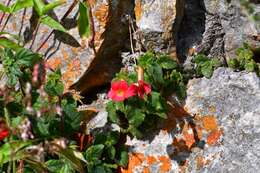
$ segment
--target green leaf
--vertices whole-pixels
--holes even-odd
[[[178,65],[176,61],[172,60],[169,56],[161,55],[158,60],[159,61],[157,61],[160,66],[165,69],[174,69],[178,67]]]
[[[148,67],[149,65],[150,64],[155,60],[154,55],[153,53],[149,52],[145,53],[145,54],[140,56],[138,60],[138,65],[144,68]]]
[[[34,3],[33,4],[33,0],[17,0],[10,8],[11,13],[14,13],[24,8],[33,7]]]
[[[251,61],[246,63],[245,66],[245,70],[249,72],[251,72],[255,71],[256,65],[256,64],[253,60]]]
[[[116,112],[116,110],[113,102],[111,101],[107,103],[106,107],[107,113],[108,111],[108,116],[111,122],[116,123],[118,124],[120,121],[120,120]]]
[[[120,160],[118,162],[119,165],[125,167],[127,167],[128,163],[128,152],[124,151],[123,150],[120,154]]]
[[[17,50],[21,48],[19,45],[5,37],[0,37],[0,46],[5,47],[3,48],[8,48],[12,49]]]
[[[64,167],[64,162],[61,160],[49,160],[46,162],[45,163],[49,171],[53,172],[57,172],[62,169],[63,165]]]
[[[145,118],[145,114],[143,113],[142,112],[140,109],[134,108],[135,109],[131,109],[128,114],[127,116],[129,123],[130,124],[136,127],[140,126],[143,122]]]
[[[229,67],[235,69],[239,68],[239,64],[238,60],[234,58],[235,59],[231,59],[227,62]]]
[[[62,148],[57,145],[55,146],[59,148],[59,150],[55,153],[61,156],[69,162],[74,168],[75,169],[80,172],[84,172],[84,169],[80,159],[77,158],[77,156],[75,156],[75,150],[74,150],[70,148],[62,149],[64,148]]]
[[[1,3],[0,4],[0,11],[7,13],[10,13],[11,11],[11,9],[10,8],[6,6]]]
[[[204,63],[205,62],[210,60],[207,58],[208,57],[202,54],[197,54],[199,55],[195,56],[194,61],[196,64]]]
[[[148,74],[152,76],[153,79],[156,84],[162,84],[164,83],[163,74],[162,68],[157,64],[153,64],[152,66],[148,67]]]
[[[43,15],[47,14],[50,10],[52,10],[57,7],[67,2],[65,1],[67,0],[58,0],[51,2],[43,7],[42,13]]]
[[[93,145],[88,148],[85,154],[86,158],[87,161],[89,162],[93,162],[98,164],[100,161],[103,151],[105,146],[103,144],[99,144],[97,145]]]
[[[116,150],[115,147],[111,146],[109,148],[108,146],[108,150],[107,148],[109,158],[113,160],[114,159],[116,154]]]
[[[27,142],[21,141],[11,141],[13,142],[6,143],[0,147],[0,165],[12,161],[20,159],[23,159],[29,156],[28,155],[23,149],[28,146],[32,144],[32,142],[30,141],[25,141]]]
[[[131,133],[132,135],[138,138],[144,137],[143,136],[142,134],[135,126],[131,125],[130,125],[127,130],[127,132]]]
[[[81,2],[79,4],[79,11],[78,26],[79,33],[81,37],[88,37],[90,34],[90,26],[89,19],[88,10],[86,6]]]
[[[45,16],[41,18],[41,23],[42,23],[50,27],[55,30],[57,30],[63,32],[67,32],[67,31],[59,22],[48,16]]]
[[[41,17],[43,14],[44,9],[45,5],[43,1],[41,0],[33,0],[34,4],[34,7],[39,16]]]
[[[210,78],[212,76],[214,68],[212,66],[208,60],[207,62],[206,62],[202,65],[201,70],[202,75],[206,77],[206,78]]]

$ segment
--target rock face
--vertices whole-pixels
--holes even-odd
[[[232,72],[230,69],[218,68],[211,79],[195,79],[190,81],[188,87],[188,96],[186,102],[186,109],[189,113],[203,116],[214,115],[217,119],[219,126],[223,132],[220,142],[218,145],[211,147],[205,147],[204,151],[200,153],[206,158],[214,156],[214,159],[200,171],[211,172],[258,172],[260,163],[259,154],[260,148],[259,144],[260,138],[259,132],[260,126],[260,80],[255,73],[237,72]]]
[[[174,49],[175,43],[175,35],[176,31],[178,31],[180,23],[182,18],[184,6],[184,1],[178,0],[135,0],[135,10],[136,24],[138,28],[138,34],[143,45],[146,50],[162,51],[167,52],[171,51],[170,48]]]
[[[247,172],[258,172],[260,163],[259,155],[260,149],[259,143],[260,139],[259,131],[260,127],[260,80],[255,73],[238,72],[234,72],[230,69],[224,68],[219,68],[214,73],[211,79],[202,78],[190,80],[188,86],[185,110],[176,107],[169,115],[169,118],[163,129],[153,135],[153,137],[146,140],[128,139],[127,144],[131,146],[131,151],[129,167],[135,172],[142,173],[140,172],[149,171],[153,173],[162,172],[236,172],[240,173]]]
[[[187,0],[185,5],[184,16],[180,30],[178,34],[177,43],[177,51],[179,57],[182,61],[186,61],[188,50],[192,47],[196,47],[196,52],[204,53],[210,57],[217,57],[224,61],[235,56],[235,51],[237,48],[242,46],[244,42],[248,42],[252,47],[256,48],[260,46],[259,39],[260,28],[259,27],[259,21],[254,23],[247,14],[246,10],[240,4],[240,0],[232,0],[228,1],[224,0],[201,0],[197,1]],[[259,13],[260,9],[259,3],[255,3],[254,6],[255,14]]]

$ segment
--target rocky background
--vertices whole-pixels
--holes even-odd
[[[74,89],[81,92],[89,100],[89,93],[103,92],[103,87],[109,84],[114,75],[124,65],[131,65],[131,58],[136,57],[141,53],[149,50],[166,53],[176,60],[186,68],[192,68],[191,59],[198,53],[203,53],[210,57],[216,57],[224,63],[235,56],[235,50],[240,47],[247,41],[254,51],[256,61],[260,63],[260,23],[252,20],[245,9],[238,0],[103,0],[91,0],[91,4],[95,26],[95,32],[94,37],[87,40],[81,40],[78,34],[76,26],[77,6],[67,17],[62,18],[74,0],[68,0],[65,6],[55,9],[52,14],[57,20],[61,20],[63,24],[69,31],[70,35],[55,31],[41,48],[41,44],[52,31],[41,25],[34,45],[33,50],[39,49],[48,59],[48,64],[54,68],[61,67],[63,74],[63,79],[67,89]],[[260,81],[255,73],[235,72],[227,68],[218,68],[210,79],[203,78],[190,80],[187,89],[187,97],[184,104],[176,107],[169,114],[169,118],[158,131],[147,135],[147,139],[140,140],[128,138],[127,143],[130,147],[129,164],[128,169],[121,171],[127,173],[148,173],[193,172],[246,172],[251,173],[260,172]],[[33,12],[27,11],[22,21],[23,12],[22,10],[17,16],[11,16],[5,30],[22,36],[29,48],[35,26],[35,16]],[[100,112],[92,121],[99,121],[99,125],[103,125],[107,116],[101,105]],[[260,14],[260,0],[251,1],[254,5],[255,14]],[[94,49],[88,46],[91,40],[94,40]],[[0,0],[1,3],[6,3],[6,0]]]

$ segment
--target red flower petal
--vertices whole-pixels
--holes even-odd
[[[0,141],[1,141],[9,135],[9,131],[8,130],[4,130],[0,132]]]
[[[125,100],[128,96],[128,92],[127,94],[128,89],[128,85],[126,81],[122,80],[121,81],[115,82],[114,81],[111,85],[111,88],[108,94],[108,97],[115,101],[121,101]]]
[[[137,94],[138,94],[138,90],[139,90],[138,86],[135,84],[131,84],[127,91],[127,98],[134,96]]]

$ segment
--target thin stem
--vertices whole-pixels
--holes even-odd
[[[25,8],[23,12],[22,20],[21,25],[18,36],[19,36],[19,39],[20,37],[22,32],[22,30],[24,23],[26,12],[27,9]],[[19,40],[18,45],[20,43],[20,39]]]
[[[0,22],[0,26],[4,18],[6,13],[4,12],[1,17]],[[9,5],[11,1],[12,0],[8,0],[8,1],[6,5],[6,6],[10,6]]]
[[[70,7],[69,8],[61,19],[61,21],[65,19],[72,11],[78,2],[78,0],[74,0]],[[37,48],[36,52],[39,52],[41,49],[49,39],[54,32],[56,30],[52,30],[45,40],[40,44],[39,48]]]
[[[13,14],[9,14],[4,24],[2,30],[1,28],[1,32],[3,32],[8,22],[12,15]]]
[[[40,22],[40,18],[37,22],[37,25],[34,33],[33,34],[32,42],[30,48],[31,50],[32,48],[34,43],[37,36],[38,30],[39,30]]]

